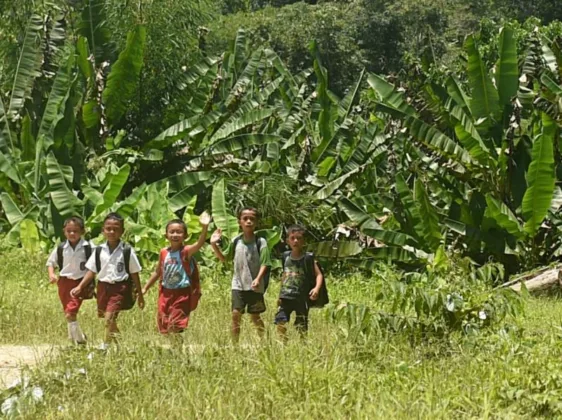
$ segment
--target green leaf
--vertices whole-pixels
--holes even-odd
[[[94,75],[94,70],[92,64],[89,59],[90,53],[88,45],[88,41],[86,37],[79,36],[76,42],[77,59],[77,63],[79,67],[82,74],[88,83],[91,83]]]
[[[35,149],[36,145],[35,143],[35,139],[32,133],[31,122],[30,116],[26,114],[22,121],[22,124],[20,136],[20,140],[22,147],[22,155],[21,157],[22,161],[30,161],[34,159],[35,155]]]
[[[383,103],[389,104],[394,109],[398,110],[402,113],[409,116],[416,116],[416,111],[405,99],[403,93],[398,91],[398,89],[393,85],[389,83],[378,75],[370,74],[367,80],[372,89],[377,93]]]
[[[16,167],[13,162],[11,158],[5,155],[0,152],[0,173],[2,173],[12,180],[17,184],[21,183],[20,177]]]
[[[533,144],[532,156],[532,160],[527,173],[527,183],[528,187],[523,198],[522,205],[522,210],[523,216],[526,221],[524,228],[525,232],[533,237],[536,234],[550,207],[553,196],[554,188],[556,179],[554,169],[554,142],[557,131],[556,123],[546,113],[542,113],[542,132],[535,140]]]
[[[109,183],[105,189],[103,193],[103,201],[96,206],[94,213],[96,216],[100,214],[114,205],[123,187],[127,181],[129,176],[130,170],[131,169],[129,165],[125,163],[119,170],[117,174],[113,175]]]
[[[8,193],[0,193],[0,201],[2,204],[3,210],[9,223],[13,226],[25,218],[25,215],[21,212]]]
[[[489,120],[490,118],[494,119],[498,114],[500,110],[499,105],[499,96],[497,91],[494,86],[486,68],[481,58],[473,35],[469,35],[464,43],[468,54],[468,70],[469,82],[472,94],[472,99],[470,103],[472,114],[475,119],[485,118]]]
[[[142,25],[137,25],[128,35],[125,49],[121,53],[118,60],[114,63],[108,77],[106,86],[103,92],[102,98],[106,108],[106,114],[110,124],[114,124],[118,122],[127,110],[129,102],[134,98],[137,93],[137,87],[142,66],[146,39],[146,28]]]
[[[270,143],[283,141],[281,136],[269,134],[243,134],[241,135],[235,136],[218,142],[210,146],[205,153],[213,155],[219,155],[227,153],[231,153],[254,146],[261,146]]]
[[[20,224],[20,240],[23,248],[26,252],[35,253],[39,252],[40,248],[39,232],[36,225],[34,221],[27,219],[23,219]]]
[[[107,25],[105,13],[105,0],[85,0],[85,3],[78,26],[79,33],[88,40],[89,50],[94,53],[95,64],[100,64],[111,56],[111,48],[110,44],[111,38],[111,33]]]
[[[363,249],[357,241],[327,241],[323,242],[319,242],[310,244],[307,247],[307,251],[312,252],[318,257],[333,258],[347,258],[361,253]]]
[[[195,116],[181,121],[171,126],[158,135],[158,136],[146,144],[145,148],[163,149],[171,145],[186,135],[200,120],[200,115]]]
[[[12,118],[23,108],[25,101],[31,94],[33,87],[35,78],[40,75],[40,69],[42,62],[42,44],[41,39],[42,20],[40,16],[33,14],[30,18],[25,33],[23,43],[15,71],[14,82],[11,91],[10,102],[9,100],[7,115]]]
[[[402,262],[415,262],[420,260],[415,253],[400,247],[392,247],[370,248],[365,255],[372,258],[359,261],[358,267],[371,270],[378,264],[380,264],[380,260]]]
[[[427,193],[421,180],[417,178],[414,185],[415,189],[415,198],[419,213],[423,221],[422,226],[424,233],[425,240],[429,244],[431,249],[434,250],[438,247],[441,239],[441,235],[439,223],[439,217],[430,201]]]
[[[357,205],[346,197],[341,197],[338,202],[341,208],[348,217],[356,226],[362,230],[366,228],[378,229],[382,229],[376,220],[371,215],[367,213],[363,210]]]
[[[210,142],[214,143],[224,139],[234,133],[245,128],[254,126],[256,124],[268,118],[273,114],[274,110],[273,108],[267,108],[263,109],[254,109],[244,113],[239,116],[235,116],[224,124],[211,138]]]
[[[225,179],[221,179],[214,184],[212,194],[212,214],[215,225],[222,230],[223,235],[230,240],[234,239],[237,235],[239,230],[239,226],[237,218],[228,213],[225,195]]]
[[[519,74],[517,56],[517,49],[516,42],[513,35],[513,29],[507,26],[501,29],[499,41],[499,58],[496,67],[495,78],[496,76],[496,85],[498,89],[499,103],[502,108],[510,103],[512,97],[516,96],[519,85]]]
[[[64,173],[61,166],[52,152],[47,155],[46,163],[49,186],[50,186],[50,196],[56,208],[63,217],[70,216],[75,213],[75,207],[79,200],[77,198],[68,187],[66,181]]]
[[[201,182],[205,182],[213,178],[213,171],[202,171],[200,172],[188,172],[172,176],[168,178],[161,180],[169,183],[171,192],[178,192],[182,190],[195,185]]]
[[[37,136],[39,138],[43,137],[43,144],[44,150],[48,150],[54,143],[54,133],[57,123],[64,117],[65,105],[71,90],[72,84],[71,76],[74,63],[74,55],[71,54],[67,57],[65,65],[61,65],[58,71],[47,101]]]
[[[6,151],[13,150],[14,146],[14,140],[12,137],[12,133],[9,126],[9,122],[6,108],[0,94],[0,151]]]
[[[498,225],[517,238],[523,238],[523,229],[516,217],[505,203],[499,201],[489,195],[486,195],[487,208],[486,209],[486,215],[495,220]]]
[[[362,166],[356,169],[351,171],[332,181],[325,184],[325,186],[320,189],[316,192],[314,197],[318,200],[325,200],[333,194],[344,184],[347,179],[361,171],[364,167]]]

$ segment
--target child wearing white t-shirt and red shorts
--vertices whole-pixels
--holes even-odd
[[[109,213],[104,220],[103,233],[108,242],[99,246],[86,263],[87,272],[80,284],[71,291],[72,296],[79,296],[88,285],[98,276],[97,297],[98,316],[105,319],[105,340],[101,348],[106,349],[109,343],[114,340],[119,332],[117,325],[117,317],[121,311],[131,309],[135,301],[135,295],[140,309],[144,309],[144,300],[140,284],[139,274],[141,267],[134,250],[129,245],[122,242],[121,237],[124,231],[124,220],[118,213]]]
[[[93,290],[85,289],[80,295],[71,296],[71,290],[77,286],[87,272],[86,263],[92,253],[93,245],[82,238],[85,230],[83,219],[75,216],[64,220],[63,230],[66,240],[53,250],[46,264],[48,270],[50,283],[58,285],[58,293],[67,322],[68,336],[74,343],[81,344],[86,343],[86,336],[82,331],[77,320],[78,313],[84,299],[89,299],[93,297]],[[59,269],[59,275],[55,273],[55,268]]]

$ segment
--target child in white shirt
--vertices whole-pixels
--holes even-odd
[[[49,275],[50,283],[57,283],[59,298],[62,304],[67,322],[68,333],[69,339],[78,344],[84,344],[86,341],[86,337],[82,331],[77,320],[77,315],[82,304],[83,299],[88,299],[93,297],[93,290],[85,290],[81,294],[74,296],[71,295],[71,290],[77,286],[87,272],[86,263],[92,252],[92,244],[82,238],[84,231],[84,221],[79,217],[70,217],[64,221],[63,230],[66,240],[53,250],[46,264]],[[59,275],[56,274],[55,267],[59,269]]]

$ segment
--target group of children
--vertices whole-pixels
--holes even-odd
[[[67,240],[53,250],[47,262],[50,282],[58,284],[58,293],[67,321],[69,338],[76,343],[86,343],[86,338],[77,321],[77,315],[83,300],[96,297],[98,316],[105,319],[105,338],[101,348],[107,348],[118,332],[117,319],[120,312],[132,308],[136,302],[141,310],[145,307],[144,296],[159,278],[157,325],[161,334],[181,333],[188,325],[190,313],[197,307],[201,293],[198,267],[193,257],[205,243],[211,218],[205,211],[199,218],[202,230],[197,242],[192,245],[184,245],[187,235],[187,227],[182,220],[176,219],[167,223],[165,236],[169,243],[168,247],[161,250],[158,265],[143,288],[139,276],[141,266],[133,248],[120,240],[125,230],[124,219],[117,213],[109,213],[104,220],[102,232],[107,242],[96,247],[82,238],[85,231],[84,221],[78,217],[71,217],[64,222],[63,232]],[[266,240],[255,235],[258,219],[258,210],[248,207],[240,211],[238,219],[242,234],[234,239],[228,248],[229,252],[225,256],[220,246],[222,234],[220,228],[211,235],[210,244],[219,261],[234,261],[232,283],[232,338],[237,343],[240,333],[241,316],[247,311],[259,334],[263,335],[265,329],[261,314],[266,310],[264,295],[271,267],[271,255]],[[282,263],[283,270],[282,281],[275,322],[278,332],[286,339],[286,326],[293,312],[296,316],[295,325],[301,334],[308,330],[308,311],[318,300],[319,295],[325,291],[323,275],[312,255],[304,252],[305,228],[294,224],[287,229],[287,243],[291,250],[283,254]],[[98,280],[97,288],[93,287],[95,276]],[[56,267],[59,271],[59,276],[55,272]]]

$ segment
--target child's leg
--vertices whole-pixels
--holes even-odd
[[[104,316],[105,322],[105,342],[108,343],[116,339],[116,335],[120,332],[117,326],[117,322],[118,312],[105,312]]]
[[[231,328],[232,338],[235,343],[238,343],[240,334],[240,326],[241,318],[242,314],[240,310],[234,309],[232,311],[232,326]]]
[[[257,329],[258,333],[260,337],[263,337],[265,332],[265,328],[264,323],[261,317],[260,313],[252,313],[250,315],[253,323]]]
[[[287,307],[286,302],[284,304],[283,300],[279,299],[278,304],[278,310],[275,316],[274,322],[276,325],[277,332],[282,341],[285,342],[287,341],[287,337],[286,333],[287,331],[286,324],[289,322],[291,313],[290,308]]]
[[[308,314],[309,310],[307,302],[300,302],[295,309],[296,316],[295,323],[295,327],[300,334],[303,339],[305,337],[308,330]]]
[[[65,315],[67,322],[69,337],[71,340],[78,344],[84,344],[86,341],[86,337],[82,331],[78,323],[77,318],[77,313],[70,313],[66,312]]]

